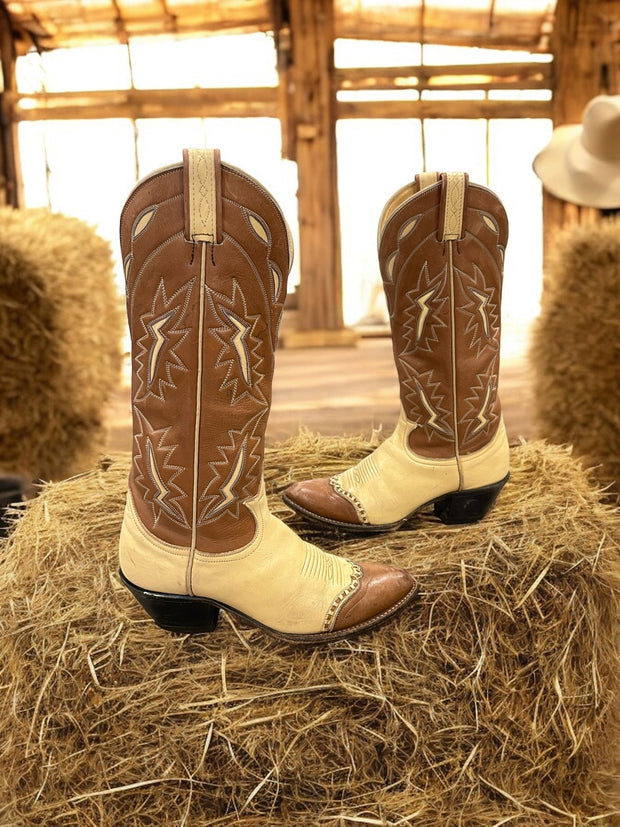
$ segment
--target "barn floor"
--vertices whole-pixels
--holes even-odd
[[[272,409],[267,431],[267,443],[274,444],[298,433],[301,427],[327,435],[362,435],[368,438],[374,429],[380,429],[388,435],[396,423],[399,412],[397,376],[392,354],[391,338],[383,337],[362,337],[355,347],[282,349],[277,352]],[[502,359],[499,385],[505,422],[510,442],[515,443],[521,438],[529,439],[535,436],[531,383],[526,355],[527,328],[504,325],[502,344]],[[108,416],[109,430],[108,451],[131,451],[131,426],[129,368],[124,372],[122,385],[111,404]]]

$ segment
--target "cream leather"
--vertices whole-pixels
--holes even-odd
[[[362,573],[360,567],[346,559],[328,553],[302,540],[286,524],[270,513],[263,483],[259,496],[245,503],[255,516],[257,529],[253,541],[237,551],[217,554],[190,553],[190,549],[173,546],[154,538],[139,521],[129,493],[127,500],[120,541],[120,565],[125,577],[140,588],[163,593],[186,594],[186,569],[191,558],[191,594],[210,598],[230,606],[272,629],[290,634],[305,634],[331,630],[336,619],[337,611],[345,597],[357,589]]]
[[[439,174],[433,171],[420,173],[417,181],[409,183],[400,188],[386,203],[380,215],[378,224],[377,239],[379,241],[384,228],[393,213],[409,199],[419,192],[428,187],[433,185],[439,181]]]
[[[445,219],[442,238],[445,241],[458,239],[462,235],[466,173],[446,173],[446,196]]]
[[[187,149],[188,161],[189,237],[196,241],[214,242],[219,236],[217,221],[216,150],[209,150]]]
[[[509,471],[509,447],[503,419],[501,417],[498,429],[492,440],[480,450],[467,455],[463,455],[459,458],[461,473],[461,489],[472,489],[490,485],[505,478]]]
[[[402,520],[423,505],[445,494],[492,484],[500,481],[508,474],[509,460],[508,444],[503,421],[492,440],[481,450],[464,457],[445,459],[427,458],[415,454],[409,447],[408,437],[415,424],[407,420],[402,407],[399,421],[393,433],[371,454],[349,469],[332,478],[332,484],[337,491],[353,503],[362,522],[369,525],[391,524]]]

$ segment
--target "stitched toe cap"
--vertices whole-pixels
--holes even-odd
[[[375,563],[361,564],[363,574],[360,586],[343,604],[337,616],[334,629],[341,630],[359,626],[371,627],[380,623],[407,605],[417,592],[418,586],[413,576],[404,569]]]
[[[358,525],[362,524],[353,504],[335,490],[327,478],[320,478],[293,483],[284,493],[284,499],[291,507],[303,514],[338,523]]]

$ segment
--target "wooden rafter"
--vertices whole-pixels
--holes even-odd
[[[54,48],[108,42],[125,42],[127,37],[156,36],[164,33],[189,34],[240,31],[266,31],[271,29],[280,0],[143,0],[90,0],[88,4],[75,0],[66,0],[61,4],[54,0],[6,0],[12,18],[15,34],[19,34],[22,52],[33,42],[39,48]],[[547,51],[552,17],[550,10],[554,3],[540,0],[540,9],[523,11],[517,0],[511,9],[498,9],[493,0],[484,9],[468,9],[458,5],[452,10],[446,2],[436,3],[432,0],[413,0],[409,3],[337,0],[334,12],[334,37],[411,41],[466,46],[480,46],[538,51]]]
[[[487,8],[464,8],[460,5],[450,8],[449,3],[436,4],[429,0],[414,0],[410,3],[354,2],[347,0],[337,0],[335,7],[334,26],[335,36],[363,39],[402,40],[433,44],[495,48],[522,49],[533,52],[548,52],[552,20],[553,2],[541,3],[540,11],[522,11],[517,0],[510,9],[500,12],[491,0]]]

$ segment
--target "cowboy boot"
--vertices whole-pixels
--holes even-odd
[[[378,253],[391,324],[394,356],[399,377],[401,412],[395,431],[371,454],[351,468],[330,478],[293,483],[284,493],[285,503],[304,516],[327,524],[357,531],[380,531],[394,529],[423,506],[433,504],[435,514],[446,524],[475,522],[485,515],[508,478],[509,453],[498,394],[500,335],[500,307],[504,251],[507,240],[507,218],[502,204],[490,189],[470,183],[465,173],[425,173],[398,191],[387,203],[379,220]]]
[[[259,183],[235,167],[220,163],[218,151],[185,150],[183,163],[154,172],[136,185],[122,210],[120,234],[126,281],[128,319],[132,345],[133,458],[120,541],[121,579],[157,624],[170,631],[187,633],[213,631],[221,607],[292,643],[333,641],[378,625],[408,603],[417,591],[412,577],[404,570],[376,564],[359,564],[325,552],[304,541],[269,511],[263,478],[265,432],[270,408],[274,353],[292,255],[291,236],[277,203]]]

